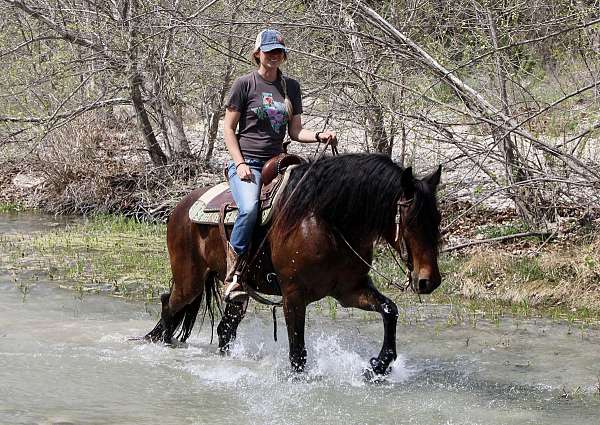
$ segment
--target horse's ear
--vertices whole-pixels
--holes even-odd
[[[401,186],[403,190],[406,194],[411,194],[413,193],[415,189],[415,185],[414,178],[412,171],[412,167],[407,167],[402,171],[401,178]]]
[[[428,176],[424,179],[427,184],[434,190],[436,189],[440,182],[441,176],[442,167],[440,164],[435,172]]]

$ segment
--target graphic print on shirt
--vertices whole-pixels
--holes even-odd
[[[288,120],[288,114],[284,103],[275,101],[273,97],[272,93],[262,92],[262,107],[252,108],[252,110],[260,120],[266,120],[268,119],[274,131],[279,133],[282,127],[286,125]]]

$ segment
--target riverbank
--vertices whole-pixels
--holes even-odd
[[[494,320],[507,315],[526,317],[538,315],[591,324],[600,321],[600,242],[594,224],[584,231],[556,239],[531,238],[498,244],[479,246],[459,252],[442,252],[439,263],[443,276],[443,285],[430,296],[422,297],[425,302],[457,305],[448,322],[464,322],[465,318],[482,317]],[[169,291],[170,275],[166,245],[166,225],[141,222],[121,216],[99,215],[87,218],[75,218],[65,225],[58,225],[47,231],[30,231],[25,224],[17,229],[0,236],[0,257],[3,267],[11,272],[16,285],[25,293],[42,275],[59,285],[82,293],[102,293],[155,303],[160,293]],[[402,282],[403,274],[387,250],[383,247],[377,249],[374,264],[377,270]],[[401,306],[410,306],[420,301],[413,293],[404,293],[392,286],[388,287],[384,279],[372,272],[375,283]],[[325,300],[319,308],[334,318],[341,308],[332,300]],[[5,205],[3,216],[15,218],[30,216]]]

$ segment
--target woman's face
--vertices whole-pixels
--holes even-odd
[[[267,52],[260,51],[254,54],[259,59],[260,65],[267,69],[277,69],[282,64],[285,59],[285,55],[283,49],[274,49],[274,50]]]

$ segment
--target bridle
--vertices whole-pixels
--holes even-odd
[[[398,253],[402,262],[406,265],[406,271],[404,271],[407,277],[407,282],[402,289],[405,290],[410,286],[412,287],[412,279],[413,265],[412,254],[404,236],[405,226],[402,219],[403,215],[403,209],[409,209],[414,203],[414,198],[406,199],[399,198],[396,204],[395,227],[394,245],[399,246]],[[396,257],[394,250],[388,241],[388,248],[392,257],[398,266],[402,269],[404,269]],[[399,286],[396,283],[395,286]]]
[[[396,249],[392,249],[391,243],[388,241],[387,245],[391,255],[399,268],[404,272],[407,277],[407,282],[403,285],[397,283],[392,279],[378,270],[358,253],[346,239],[342,233],[337,229],[335,229],[339,236],[352,252],[357,257],[375,273],[387,281],[388,285],[392,285],[403,291],[410,287],[415,293],[412,283],[413,262],[409,246],[406,243],[404,236],[405,227],[402,218],[403,209],[410,208],[414,202],[414,198],[408,199],[399,199],[396,204],[395,226],[395,233],[393,243],[400,246],[399,254],[401,261],[406,265],[406,270],[396,257],[395,253]],[[402,255],[402,251],[406,252],[405,256]]]

